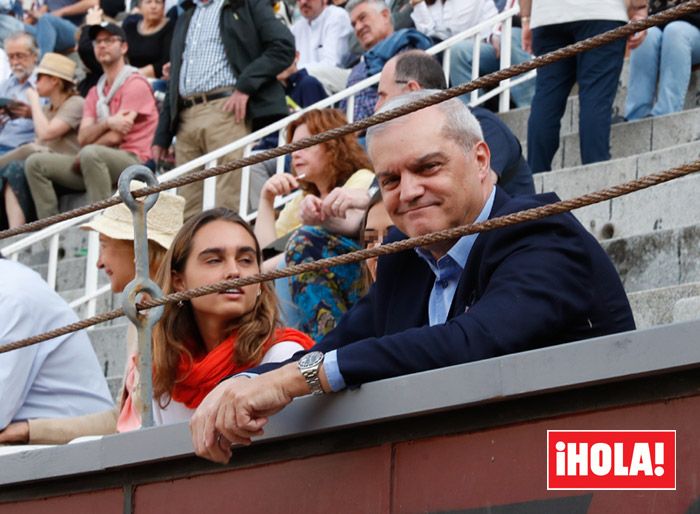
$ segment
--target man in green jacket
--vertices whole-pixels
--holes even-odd
[[[295,54],[294,38],[287,27],[275,16],[268,0],[187,0],[183,5],[185,12],[178,19],[172,40],[170,80],[153,144],[154,159],[161,159],[176,134],[175,156],[178,166],[240,138],[287,114],[284,89],[275,76],[292,64]],[[217,177],[216,204],[238,210],[240,191],[240,169]],[[186,199],[185,219],[195,215],[202,210],[202,181],[181,187],[180,192]],[[219,164],[241,157],[242,149],[219,160]]]

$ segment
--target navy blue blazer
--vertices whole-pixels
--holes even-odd
[[[583,339],[635,329],[632,312],[618,274],[608,256],[597,242],[571,214],[564,214],[482,233],[477,237],[458,285],[446,323],[430,327],[428,323],[428,299],[436,277],[425,262],[412,250],[379,258],[377,281],[366,296],[344,315],[336,328],[312,349],[326,352],[337,350],[339,368],[348,386]],[[553,202],[558,199],[554,194],[511,198],[498,187],[490,218]],[[282,364],[261,366],[249,371],[260,373]],[[404,239],[404,235],[396,230],[392,240]],[[292,360],[302,356],[300,351]]]

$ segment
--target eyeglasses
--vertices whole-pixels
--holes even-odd
[[[27,52],[17,52],[15,53],[8,53],[7,56],[9,60],[22,60],[27,59],[33,56],[34,54]]]
[[[96,39],[92,41],[93,46],[96,47],[101,44],[103,44],[110,45],[115,43],[116,42],[121,42],[122,40],[123,39],[117,36],[111,36],[109,37]]]

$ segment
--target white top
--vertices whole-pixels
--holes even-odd
[[[155,425],[163,425],[181,422],[189,420],[194,413],[196,409],[191,409],[179,402],[171,400],[165,408],[161,408],[157,401],[153,400],[153,412]],[[273,345],[264,355],[259,365],[271,362],[281,362],[288,359],[297,352],[305,349],[299,343],[288,341],[282,341]]]
[[[470,28],[499,14],[492,0],[438,0],[433,4],[429,6],[423,1],[414,6],[411,15],[417,30],[429,36],[443,40]],[[480,34],[484,39],[490,34],[492,27],[488,27]]]
[[[80,331],[20,349],[0,354],[0,430],[11,422],[35,418],[53,418],[70,417],[108,410],[114,406],[105,378],[86,332]],[[12,260],[0,259],[0,345],[35,335],[76,322],[78,318],[64,300],[48,286],[36,272]]]
[[[348,51],[349,39],[353,31],[348,13],[344,9],[331,5],[325,8],[319,16],[310,22],[302,17],[295,21],[291,29],[295,39],[296,48],[300,54],[298,68],[301,69],[316,64],[335,67],[339,66],[342,58]]]
[[[624,0],[589,0],[585,1],[577,0],[532,0],[531,19],[530,23],[532,28],[549,25],[584,20],[611,20],[627,22],[628,18],[627,11]]]
[[[10,77],[11,69],[7,55],[4,49],[0,49],[0,81],[3,81]]]

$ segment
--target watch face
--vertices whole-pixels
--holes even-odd
[[[323,359],[324,355],[321,351],[315,351],[307,354],[301,357],[299,361],[299,366],[304,368],[313,366],[320,362]]]

